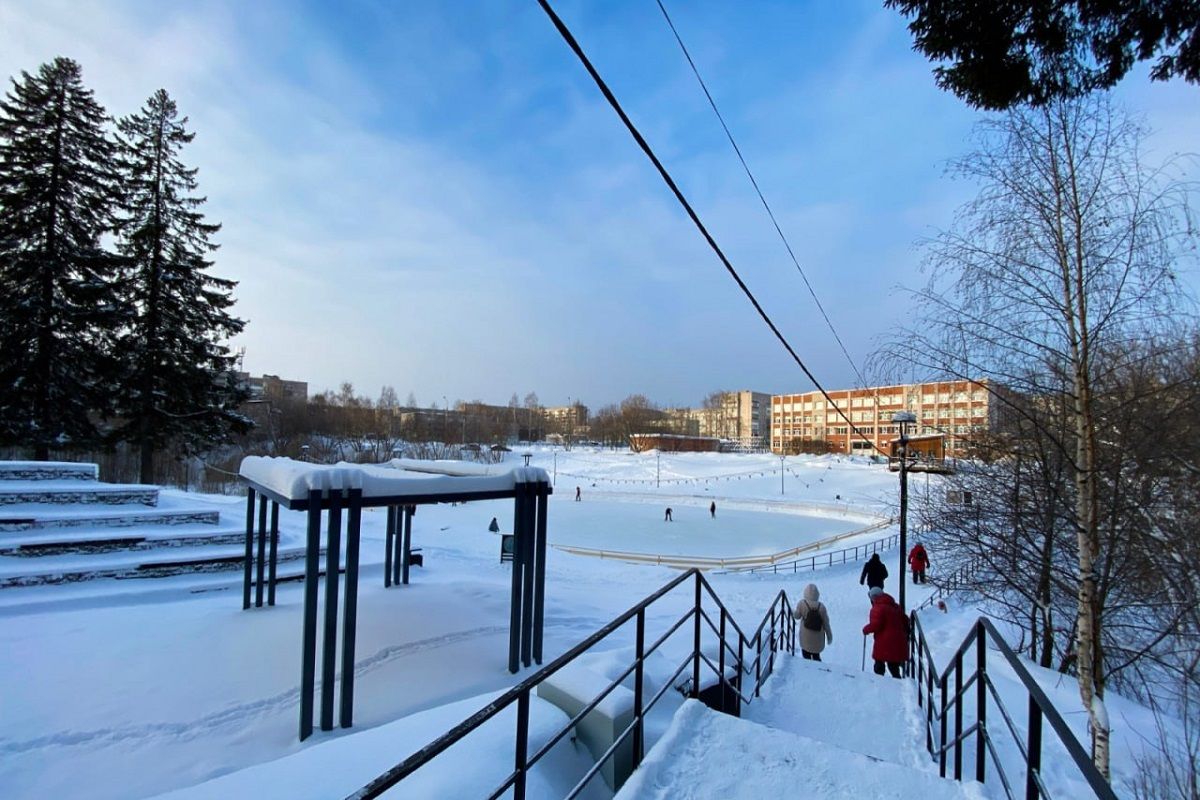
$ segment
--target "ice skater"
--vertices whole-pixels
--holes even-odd
[[[575,501],[580,503],[581,499],[581,487],[577,486],[575,494]]]
[[[711,517],[715,519],[716,509],[716,505],[714,500],[710,505],[710,513]]]
[[[667,522],[673,521],[672,514],[672,510],[670,507],[666,507],[664,521]]]

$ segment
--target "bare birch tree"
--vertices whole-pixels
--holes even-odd
[[[1094,96],[1009,112],[981,126],[976,150],[954,164],[951,172],[979,184],[978,196],[960,210],[953,228],[928,242],[929,285],[916,293],[915,323],[884,353],[938,375],[988,380],[1011,389],[1014,395],[994,394],[993,402],[1031,423],[1066,466],[1066,485],[1059,490],[1067,504],[1076,606],[1069,658],[1090,723],[1093,761],[1106,777],[1109,773],[1109,724],[1104,699],[1107,672],[1102,637],[1105,609],[1099,586],[1114,538],[1114,517],[1107,512],[1113,486],[1104,482],[1100,435],[1105,434],[1097,393],[1114,365],[1106,360],[1127,351],[1126,344],[1159,338],[1177,321],[1181,294],[1174,271],[1181,243],[1191,235],[1186,186],[1171,179],[1170,168],[1147,169],[1139,151],[1144,132],[1102,97]],[[1032,407],[1060,406],[1063,425],[1057,431],[1011,397],[1020,396]]]

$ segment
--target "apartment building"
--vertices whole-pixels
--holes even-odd
[[[779,395],[771,397],[771,450],[780,454],[827,448],[832,452],[869,455],[875,451],[872,445],[886,452],[888,443],[899,435],[899,428],[890,421],[897,411],[911,411],[917,416],[917,422],[909,432],[915,435],[944,434],[946,456],[961,455],[972,434],[993,429],[995,424],[995,407],[986,381],[957,380],[829,391],[832,404],[819,392]],[[856,438],[850,433],[848,424],[838,413],[833,404],[844,411],[864,438]]]
[[[717,407],[694,409],[689,413],[696,422],[698,435],[717,438],[729,442],[742,449],[754,449],[766,446],[770,440],[772,397],[767,393],[742,390],[721,393]]]

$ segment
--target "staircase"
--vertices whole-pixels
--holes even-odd
[[[615,797],[619,800],[643,800],[690,797],[918,798],[922,800],[958,800],[982,797],[981,786],[940,778],[924,747],[912,682],[854,672],[782,654],[771,680],[764,684],[762,696],[745,708],[741,719],[714,711],[692,700],[679,709],[669,729],[648,753],[640,766]]]
[[[99,482],[97,465],[65,462],[0,462],[0,589],[70,584],[101,579],[161,578],[167,576],[240,570],[245,556],[245,531],[243,521],[222,520],[220,510],[174,493],[162,497],[157,486]],[[280,565],[301,560],[304,548],[280,544]]]

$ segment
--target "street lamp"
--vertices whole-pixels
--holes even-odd
[[[784,476],[785,478],[785,463],[786,455],[780,455],[781,465],[781,495],[785,493]]]
[[[906,576],[905,561],[907,554],[907,447],[908,443],[907,432],[907,426],[916,422],[916,417],[914,413],[906,411],[900,411],[893,415],[892,422],[899,425],[900,491],[900,499],[899,548],[900,552],[899,591],[898,602],[902,610],[906,609]]]

